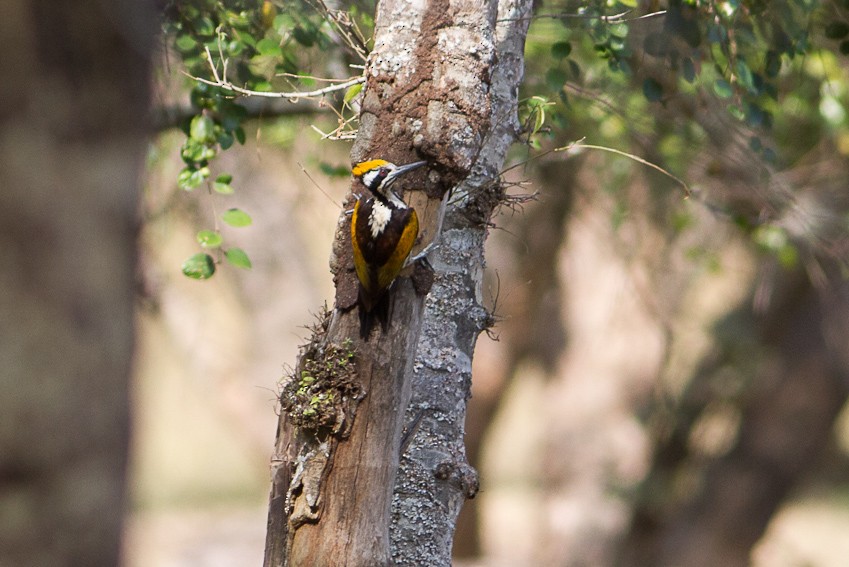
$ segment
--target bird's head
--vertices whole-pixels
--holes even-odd
[[[426,161],[419,161],[404,165],[399,166],[385,160],[379,159],[373,159],[356,164],[352,170],[353,175],[361,180],[364,186],[373,193],[383,197],[389,199],[393,196],[390,191],[390,187],[395,180],[402,175],[427,163]]]

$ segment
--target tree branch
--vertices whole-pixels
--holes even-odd
[[[220,77],[208,46],[205,49],[214,81],[194,76],[184,71],[183,74],[196,81],[242,95],[269,98],[281,98],[296,101],[303,98],[312,98],[321,97],[331,93],[345,90],[355,85],[365,83],[366,77],[362,76],[322,88],[311,91],[273,92],[251,90],[236,86],[227,79],[226,74],[228,59],[222,57],[222,72]]]
[[[187,76],[196,81],[240,94],[246,96],[250,96],[270,98],[281,98],[296,101],[302,98],[311,98],[323,96],[330,93],[344,90],[357,84],[365,83],[365,77],[359,77],[337,84],[311,91],[271,92],[250,90],[235,85],[223,79],[216,80],[212,81],[183,72]]]

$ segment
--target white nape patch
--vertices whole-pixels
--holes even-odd
[[[391,209],[379,201],[375,200],[368,221],[371,232],[372,238],[376,238],[383,232],[390,220],[392,211]]]
[[[372,184],[379,173],[379,167],[366,172],[362,177],[362,182],[367,188],[371,188]]]

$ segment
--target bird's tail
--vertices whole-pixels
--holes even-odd
[[[366,297],[364,291],[361,286],[359,297],[360,336],[363,341],[368,341],[370,335],[375,322],[379,322],[384,333],[388,332],[390,316],[390,293],[384,293],[376,300],[372,297]]]

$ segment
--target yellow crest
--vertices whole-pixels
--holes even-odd
[[[366,160],[368,161],[361,162],[355,165],[352,170],[353,175],[357,177],[361,177],[367,172],[372,170],[389,164],[386,160],[378,159]]]

